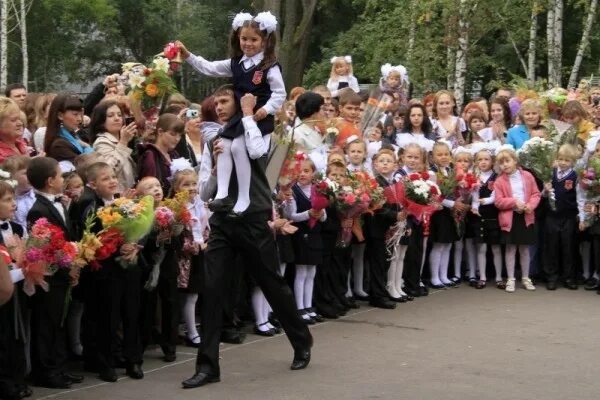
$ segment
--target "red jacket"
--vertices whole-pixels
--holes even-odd
[[[509,179],[506,174],[501,174],[496,180],[494,184],[495,198],[495,205],[499,211],[498,219],[501,230],[509,232],[512,227],[513,215],[513,211],[516,206],[516,200],[513,196]],[[525,202],[532,212],[528,213],[524,213],[526,226],[529,226],[534,223],[535,217],[533,212],[540,202],[541,194],[538,189],[533,175],[526,171],[519,169],[523,181],[525,198]]]

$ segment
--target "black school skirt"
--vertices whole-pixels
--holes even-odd
[[[510,232],[502,231],[502,244],[527,245],[532,245],[536,243],[536,234],[535,225],[533,224],[527,227],[525,221],[525,215],[522,213],[513,212],[512,228]]]

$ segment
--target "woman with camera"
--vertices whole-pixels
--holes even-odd
[[[95,107],[91,117],[90,130],[90,141],[97,153],[101,156],[102,160],[114,168],[119,182],[119,191],[122,193],[126,190],[134,186],[136,166],[132,156],[132,149],[128,146],[130,142],[137,134],[137,127],[135,122],[132,117],[126,118],[126,111],[123,105],[114,100],[104,100]]]

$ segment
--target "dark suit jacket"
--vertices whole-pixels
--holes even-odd
[[[40,194],[36,194],[36,200],[29,212],[27,216],[27,223],[30,228],[39,218],[46,218],[48,222],[61,228],[65,234],[65,240],[75,240],[71,223],[67,210],[64,210],[65,218],[64,221],[59,212],[55,207],[50,200]]]
[[[365,219],[365,237],[368,239],[381,239],[385,238],[386,233],[391,226],[397,221],[397,214],[401,211],[401,207],[395,204],[390,204],[386,203],[383,207],[375,211],[373,215],[368,215]],[[379,185],[384,188],[390,185],[389,184],[386,179],[377,174],[376,179]]]

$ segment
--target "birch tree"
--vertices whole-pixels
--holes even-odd
[[[579,71],[583,58],[585,52],[589,43],[589,38],[596,12],[598,0],[591,0],[587,15],[586,21],[581,39],[575,59],[571,72],[567,87],[570,88],[575,88],[577,85],[577,79]]]
[[[555,79],[555,67],[554,62],[555,58],[554,47],[554,25],[555,21],[554,12],[555,0],[548,0],[547,23],[546,29],[547,45],[547,49],[548,81],[551,85],[555,85],[554,77]]]
[[[538,2],[534,0],[532,6],[530,22],[529,39],[528,50],[527,54],[528,58],[527,79],[533,84],[536,78],[536,48],[537,36],[538,14],[539,13],[538,6]]]
[[[470,19],[472,12],[477,8],[477,3],[474,3],[471,8],[468,0],[460,0],[458,30],[458,39],[455,64],[454,95],[455,96],[457,108],[461,109],[464,101],[464,97],[466,77],[467,67],[468,67],[467,56],[469,48],[469,35]]]
[[[556,86],[561,86],[562,82],[562,52],[563,22],[563,9],[564,7],[563,0],[554,0],[554,38],[553,42],[554,58],[554,73],[555,75],[553,80]]]
[[[26,17],[32,5],[33,0],[19,0],[19,4],[18,7],[15,0],[11,3],[16,22],[16,26],[18,26],[20,33],[20,44],[22,59],[22,83],[27,87],[29,79],[28,75],[29,71],[28,43],[27,36],[27,24]]]
[[[8,5],[6,0],[2,0],[0,3],[0,88],[5,88],[7,84],[7,72],[8,74],[7,65],[8,53],[7,49],[8,35]]]

